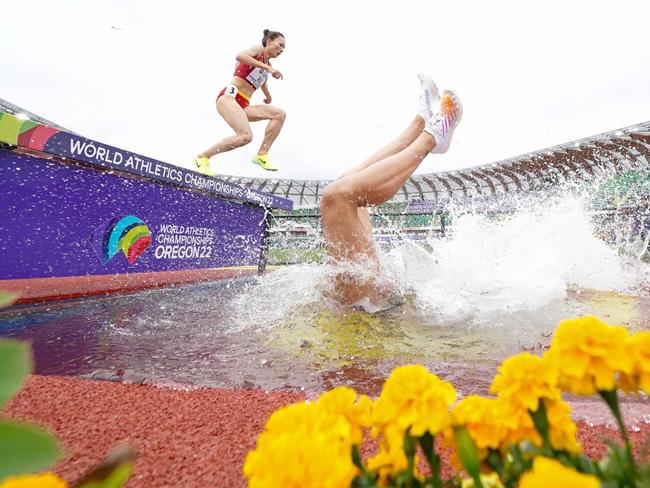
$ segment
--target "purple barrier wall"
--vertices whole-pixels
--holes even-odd
[[[223,200],[152,181],[66,164],[16,152],[0,149],[0,280],[113,274],[118,273],[141,273],[248,265],[257,265],[263,236],[265,211],[262,207]]]
[[[173,165],[92,140],[29,120],[20,119],[10,114],[0,111],[0,143],[22,147],[63,158],[88,163],[93,166],[111,169],[124,173],[134,174],[178,186],[198,190],[224,198],[233,199],[267,207],[291,210],[293,206],[291,200],[268,194],[249,188],[244,188],[235,184],[213,177],[208,177],[182,167]]]

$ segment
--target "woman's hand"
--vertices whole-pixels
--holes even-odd
[[[270,104],[272,102],[272,98],[270,94],[269,94],[265,96],[264,100],[263,100],[265,104]]]
[[[272,77],[276,79],[283,79],[283,77],[282,73],[278,70],[274,68],[269,66],[268,73],[271,74]]]

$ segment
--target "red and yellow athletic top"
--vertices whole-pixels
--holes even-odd
[[[234,75],[247,81],[254,89],[258,89],[267,82],[268,76],[268,72],[261,68],[244,63],[238,61],[235,70]],[[255,59],[263,63],[267,64],[267,61],[264,56],[263,52],[254,58]]]

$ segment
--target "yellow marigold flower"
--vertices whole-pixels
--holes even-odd
[[[376,471],[379,475],[379,486],[387,486],[391,478],[407,469],[408,465],[408,461],[403,447],[404,431],[395,425],[390,425],[385,430],[379,444],[379,450],[377,454],[367,460],[366,466],[369,471]],[[414,463],[414,474],[416,478],[423,480],[424,476],[419,469],[419,456],[416,452]]]
[[[439,432],[448,424],[448,407],[456,399],[456,392],[451,384],[441,380],[435,375],[428,372],[423,365],[407,365],[395,369],[385,383],[381,393],[374,405],[372,417],[373,423],[382,432],[387,425],[397,425],[403,432],[410,429],[410,434],[417,438],[427,432],[434,434]]]
[[[557,450],[564,450],[576,454],[581,452],[582,448],[576,438],[576,434],[577,428],[571,417],[571,409],[569,405],[562,400],[553,401],[545,400],[547,416],[549,423],[549,436],[552,447]]]
[[[506,359],[500,366],[491,386],[490,391],[507,401],[516,403],[532,411],[537,411],[539,400],[543,398],[556,399],[561,398],[561,392],[557,386],[557,371],[539,357],[528,353],[522,353]]]
[[[271,486],[294,487],[317,487],[332,488],[350,485],[359,470],[352,464],[351,453],[353,441],[355,437],[354,428],[343,415],[334,412],[329,408],[341,398],[335,398],[342,392],[337,392],[325,401],[325,407],[317,402],[311,403],[304,402],[283,407],[272,414],[262,433],[258,436],[256,448],[248,453],[243,468],[244,474],[248,480],[250,488],[266,488]]]
[[[512,444],[517,444],[524,441],[530,442],[538,446],[542,445],[542,439],[535,427],[531,416],[529,410],[520,405],[514,404],[497,397],[495,404],[496,413],[501,427],[504,431],[500,446],[500,450],[505,450]]]
[[[27,475],[12,477],[6,479],[0,483],[0,488],[67,488],[68,485],[66,481],[60,478],[53,473],[49,473],[39,474],[41,475]]]
[[[599,479],[592,475],[583,474],[561,464],[560,462],[553,459],[542,457],[536,457],[533,462],[533,466],[532,470],[525,473],[520,480],[519,488],[599,488],[600,484]]]
[[[403,448],[404,431],[394,424],[390,424],[384,429],[379,445],[379,449],[378,454],[368,460],[367,466],[369,470],[378,470],[381,479],[389,475],[399,473],[407,468],[407,458]]]
[[[537,446],[541,446],[543,442],[541,436],[535,427],[529,410],[522,406],[498,398],[494,405],[498,424],[503,431],[499,448],[507,449],[509,445],[527,441]],[[557,450],[565,450],[572,453],[579,453],[582,449],[576,438],[577,428],[570,415],[571,411],[570,406],[562,400],[553,400],[543,399],[549,424],[549,437],[552,447]]]
[[[493,472],[489,474],[481,474],[480,477],[481,482],[484,488],[504,488],[498,475],[496,472]],[[461,488],[475,488],[475,484],[473,479],[469,478],[463,480],[462,483]]]
[[[347,421],[351,428],[352,444],[361,444],[363,437],[362,427],[369,427],[371,422],[372,402],[367,396],[363,395],[357,400],[358,395],[355,390],[347,387],[338,387],[321,395],[317,402],[321,408],[334,415],[342,415]]]
[[[646,394],[650,394],[650,331],[636,332],[631,338],[628,344],[628,350],[633,362],[633,369],[631,375],[623,374],[620,379],[621,387],[628,392],[635,392],[642,389]]]
[[[495,399],[490,399],[474,395],[470,395],[457,403],[452,409],[450,413],[452,427],[466,426],[469,434],[476,446],[482,459],[487,455],[487,448],[497,449],[505,435],[505,429],[499,421],[499,416]],[[451,435],[450,428],[447,435]]]
[[[556,331],[546,358],[559,371],[558,384],[562,389],[581,395],[591,395],[599,391],[610,391],[617,387],[617,380],[619,372],[628,375],[632,372],[632,359],[629,355],[626,344],[629,336],[627,330],[621,326],[611,326],[595,317],[583,317],[578,319],[568,320],[560,323]]]

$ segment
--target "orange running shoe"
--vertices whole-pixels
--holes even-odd
[[[430,152],[433,154],[440,154],[446,152],[449,148],[454,131],[462,118],[463,108],[459,98],[452,90],[444,90],[440,102],[440,111],[432,117],[425,121],[425,131],[432,135],[436,141],[436,145]]]

